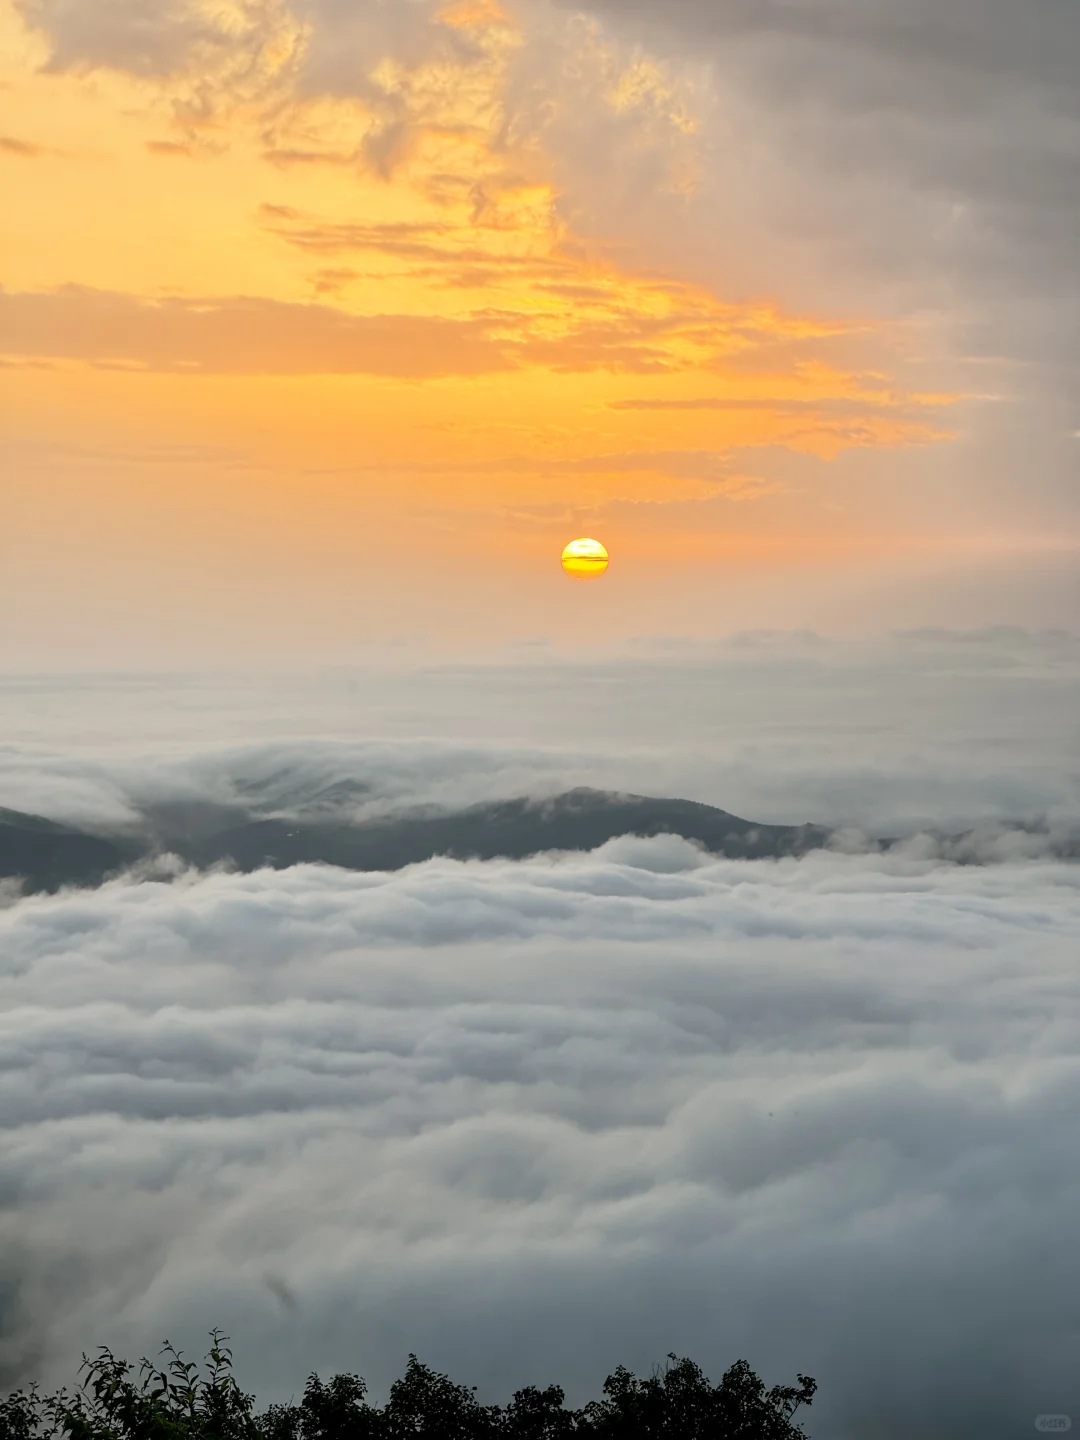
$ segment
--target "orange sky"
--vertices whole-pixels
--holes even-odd
[[[522,101],[544,61],[527,12],[513,15],[490,0],[417,7],[398,51],[357,44],[355,93],[322,91],[310,76],[318,35],[281,4],[215,6],[212,38],[177,44],[167,64],[69,62],[10,0],[0,0],[0,162],[5,198],[0,311],[8,483],[4,506],[9,645],[26,623],[80,635],[64,618],[80,585],[102,624],[120,625],[126,596],[140,595],[146,639],[159,606],[165,646],[182,634],[185,603],[204,637],[230,596],[274,595],[284,566],[296,605],[335,606],[406,589],[426,615],[484,628],[479,572],[515,574],[534,601],[559,580],[558,552],[574,533],[598,534],[624,569],[755,562],[831,565],[923,542],[799,477],[851,474],[849,457],[947,447],[954,398],[911,364],[909,337],[881,319],[784,308],[767,295],[734,298],[634,260],[633,236],[578,233],[542,116],[581,90],[630,143],[662,156],[663,174],[641,205],[678,207],[696,183],[700,135],[693,88],[640,48],[624,54],[594,26],[579,29],[574,71],[530,110]],[[539,617],[516,609],[512,585],[496,628],[535,630]]]

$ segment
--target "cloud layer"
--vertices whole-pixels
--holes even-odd
[[[471,662],[449,663],[420,645],[374,650],[362,664],[299,675],[84,675],[78,680],[30,674],[0,677],[7,732],[0,753],[0,805],[95,829],[131,827],[145,808],[163,803],[216,804],[259,813],[360,820],[427,804],[454,809],[493,799],[550,794],[580,786],[701,801],[763,823],[850,826],[878,835],[1040,819],[1071,825],[1080,815],[1076,713],[1080,703],[1080,651],[1073,635],[1002,629],[976,632],[921,632],[856,643],[832,641],[811,633],[745,632],[718,643],[648,638],[616,652],[562,650],[543,642],[502,648]]]
[[[717,1371],[742,1353],[772,1381],[802,1369],[823,1383],[811,1432],[843,1439],[1008,1440],[1041,1413],[1078,1413],[1072,1343],[1077,1278],[1080,867],[1018,859],[1009,836],[972,868],[919,856],[818,855],[790,864],[714,862],[679,840],[617,840],[593,855],[486,864],[429,863],[389,876],[303,867],[277,873],[145,876],[86,894],[0,900],[0,1284],[4,1375],[68,1379],[82,1347],[106,1341],[135,1354],[168,1335],[192,1350],[214,1322],[232,1331],[246,1381],[266,1398],[296,1392],[309,1369],[357,1368],[383,1388],[411,1348],[496,1396],[521,1383],[559,1381],[582,1399],[617,1362],[647,1368],[673,1348]],[[303,677],[6,676],[0,803],[121,832],[154,806],[351,817],[594,785],[703,799],[759,819],[881,825],[1076,817],[1076,641],[1068,636],[999,632],[909,634],[864,647],[798,634],[745,633],[719,645],[641,643],[633,655],[562,657],[541,644],[502,654],[498,664],[355,669]]]
[[[436,862],[393,876],[351,876],[321,868],[112,886],[92,894],[23,901],[1,912],[3,969],[4,1361],[8,1376],[69,1374],[81,1347],[100,1341],[145,1348],[167,1332],[191,1347],[215,1320],[231,1327],[247,1380],[268,1397],[293,1391],[309,1367],[357,1366],[381,1387],[412,1347],[494,1392],[555,1377],[583,1391],[619,1360],[646,1366],[675,1347],[716,1368],[740,1352],[773,1377],[797,1364],[822,1379],[821,1434],[1004,1436],[1078,1400],[1069,1350],[1080,1190],[1074,1133],[1078,1095],[1080,869],[1046,864],[963,870],[910,860],[825,857],[780,864],[712,863],[682,841],[625,839],[587,857],[489,865]]]

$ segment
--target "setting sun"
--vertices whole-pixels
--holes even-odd
[[[564,572],[573,579],[590,579],[597,578],[605,573],[609,564],[608,550],[598,541],[588,538],[580,538],[569,543],[563,550],[561,560]]]

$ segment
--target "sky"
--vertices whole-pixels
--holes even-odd
[[[606,644],[653,633],[707,636],[763,625],[847,633],[916,625],[1069,624],[1077,606],[1076,197],[1078,29],[1068,0],[949,0],[901,7],[886,0],[566,5],[424,0],[1,0],[0,161],[7,204],[0,238],[4,477],[0,498],[0,616],[7,669],[345,659],[386,643],[448,648],[532,638]],[[603,585],[569,590],[557,566],[563,543],[595,533],[615,557]]]

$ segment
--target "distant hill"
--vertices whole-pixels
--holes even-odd
[[[802,854],[825,843],[829,832],[821,827],[761,825],[693,801],[615,795],[592,790],[577,790],[543,801],[520,799],[480,804],[455,812],[425,811],[352,825],[267,819],[248,822],[196,839],[175,838],[169,848],[199,866],[230,859],[243,871],[267,865],[279,868],[305,862],[321,862],[356,870],[394,870],[441,855],[462,859],[523,858],[546,851],[589,851],[618,836],[674,834],[696,842],[716,854],[749,859]]]
[[[132,849],[103,837],[93,835],[32,815],[0,808],[0,878],[20,878],[28,891],[53,891],[65,886],[96,886],[135,857]]]
[[[216,807],[160,810],[148,817],[148,831],[139,841],[93,835],[20,812],[0,810],[0,877],[20,878],[28,891],[53,891],[65,885],[96,885],[131,861],[166,851],[200,868],[227,861],[243,871],[318,862],[358,871],[395,870],[439,856],[467,859],[522,858],[546,851],[589,851],[618,836],[676,834],[722,856],[760,858],[803,854],[826,843],[830,832],[821,827],[756,824],[707,805],[679,799],[657,799],[580,789],[546,800],[517,799],[479,804],[457,811],[418,811],[360,823],[248,817]]]
[[[823,825],[764,825],[698,802],[576,789],[548,799],[522,798],[482,803],[457,810],[428,808],[355,823],[326,815],[325,795],[315,796],[309,813],[293,819],[258,814],[257,808],[195,801],[155,805],[145,810],[139,835],[93,834],[29,814],[0,808],[0,879],[19,879],[27,891],[54,891],[65,886],[95,886],[135,862],[170,853],[199,868],[226,863],[244,872],[315,862],[356,871],[392,871],[439,856],[461,859],[520,859],[547,851],[586,852],[618,836],[676,834],[718,856],[745,859],[796,857],[827,846],[835,833]],[[929,836],[939,855],[965,864],[1035,855],[1080,860],[1080,831],[1067,829],[1051,835],[1043,826],[988,826],[983,830]],[[888,849],[900,842],[881,837],[867,842],[873,848]]]

